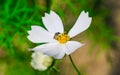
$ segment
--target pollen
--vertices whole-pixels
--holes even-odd
[[[61,33],[57,32],[54,37],[54,39],[58,41],[60,44],[64,44],[68,41],[70,40],[69,34],[68,36],[66,33]]]

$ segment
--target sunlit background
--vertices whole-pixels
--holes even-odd
[[[27,31],[31,29],[31,25],[36,25],[43,26],[42,20],[41,19],[44,15],[45,11],[49,13],[50,10],[54,10],[61,18],[65,27],[65,30],[68,31],[74,24],[81,11],[87,11],[89,12],[89,16],[93,18],[92,21],[90,28],[86,31],[81,34],[80,34],[73,39],[76,40],[85,44],[85,45],[72,54],[73,59],[82,74],[83,75],[120,75],[120,51],[119,53],[120,47],[120,1],[114,0],[0,0],[0,75],[77,75],[67,55],[65,58],[56,64],[56,65],[59,70],[60,71],[56,71],[52,70],[48,73],[47,71],[41,72],[33,69],[30,64],[31,58],[31,53],[28,49],[36,46],[37,45],[31,42],[27,39]]]

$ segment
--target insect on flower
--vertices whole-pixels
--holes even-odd
[[[68,33],[67,35],[64,31],[64,30],[62,22],[60,18],[54,11],[50,11],[50,14],[45,13],[45,17],[42,17],[43,24],[44,24],[47,30],[46,30],[43,28],[39,26],[34,26],[36,25],[31,26],[32,29],[29,31],[28,32],[29,34],[27,38],[32,42],[35,43],[46,43],[44,44],[43,44],[31,49],[31,50],[36,51],[38,51],[42,53],[47,55],[52,56],[56,59],[62,59],[65,55],[66,54],[68,55],[72,53],[77,49],[82,46],[84,45],[79,42],[75,41],[71,41],[70,38],[72,38],[76,36],[78,34],[82,32],[87,29],[90,25],[92,18],[88,16],[88,11],[86,14],[83,10],[81,13],[73,27],[72,27]]]

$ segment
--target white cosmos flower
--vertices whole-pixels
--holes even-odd
[[[45,55],[39,52],[34,52],[33,54],[32,52],[32,57],[31,66],[35,69],[41,71],[47,70],[50,65],[51,65],[53,61],[52,57]]]
[[[64,31],[63,24],[60,18],[54,11],[50,11],[50,14],[45,13],[45,17],[42,17],[43,24],[44,24],[47,30],[46,30],[43,28],[39,26],[36,26],[34,25],[30,27],[32,28],[29,32],[28,30],[29,36],[28,34],[28,39],[34,43],[46,43],[42,45],[40,45],[30,50],[38,51],[42,53],[47,55],[52,56],[57,59],[59,59],[63,58],[66,53],[68,55],[72,53],[77,49],[83,45],[83,44],[80,43],[76,41],[71,41],[70,38],[74,38],[73,37],[87,29],[90,25],[92,18],[88,16],[88,12],[86,13],[83,11],[82,11],[75,24],[70,30],[67,35],[65,32],[64,34]]]

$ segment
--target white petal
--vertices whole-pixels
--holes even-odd
[[[92,19],[93,18],[89,17],[88,12],[86,14],[83,10],[82,12],[78,18],[75,24],[71,29],[68,34],[71,38],[82,32],[87,29],[90,25]]]
[[[60,53],[54,56],[56,59],[62,59],[65,55],[65,50],[66,50],[65,46],[62,46],[62,48],[60,52],[58,52]]]
[[[72,53],[80,47],[84,45],[76,41],[68,41],[65,46],[66,48],[66,54],[68,55]]]
[[[50,10],[50,14],[45,13],[45,17],[42,18],[42,20],[45,26],[49,32],[54,33],[59,32],[63,33],[63,31],[64,31],[62,22],[60,18],[55,12],[51,11]]]
[[[31,41],[35,43],[41,43],[50,42],[54,41],[53,36],[53,35],[41,27],[39,26],[31,26],[32,30],[28,31],[29,34],[27,38]]]
[[[64,48],[65,47],[57,42],[53,42],[55,43],[50,43],[41,45],[34,48],[31,50],[38,51],[49,56],[53,56],[54,58],[59,59],[63,58],[65,54]]]

